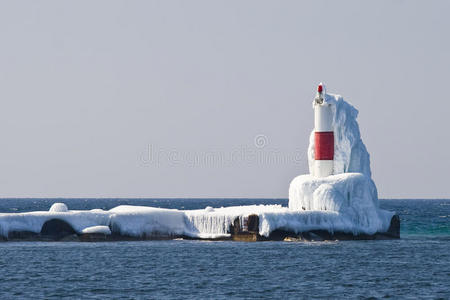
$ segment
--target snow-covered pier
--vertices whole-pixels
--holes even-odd
[[[309,211],[303,210],[297,211],[277,205],[258,205],[216,208],[207,207],[201,210],[186,210],[166,209],[138,206],[119,206],[107,211],[97,209],[86,211],[70,211],[63,203],[55,203],[49,211],[40,211],[24,213],[16,213],[0,214],[0,236],[3,241],[99,241],[176,239],[178,238],[191,239],[253,241],[274,240],[300,240],[363,239],[398,238],[398,219],[392,217],[391,213],[383,214],[383,222],[367,225],[351,221],[344,216],[334,211]]]
[[[49,211],[41,211],[22,213],[0,213],[0,240],[87,241],[145,240],[154,239],[195,239],[252,241],[275,240],[312,240],[387,239],[400,237],[400,218],[393,212],[380,209],[376,187],[371,177],[370,157],[361,138],[357,119],[358,111],[340,96],[327,94],[324,86],[320,84],[313,106],[316,112],[315,128],[311,134],[308,156],[310,174],[297,176],[290,184],[288,208],[277,205],[255,205],[214,208],[210,207],[198,210],[188,210],[166,209],[151,207],[122,205],[106,211],[99,209],[80,211],[71,210],[63,203],[54,203]]]

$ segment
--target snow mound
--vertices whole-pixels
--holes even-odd
[[[210,206],[207,206],[205,209],[206,212],[213,212],[214,210],[215,209]]]
[[[333,174],[350,173],[354,172],[358,173],[362,173],[370,178],[371,177],[370,160],[370,156],[361,138],[358,122],[357,123],[358,110],[349,103],[344,100],[342,96],[331,94],[324,94],[324,101],[331,104],[333,115],[334,138],[335,144],[334,155]],[[310,141],[308,149],[308,158],[310,174],[314,175],[314,128],[310,136]]]
[[[324,213],[322,217],[329,215],[329,219],[320,221],[323,224],[327,222],[335,222],[328,228],[332,231],[338,228],[347,232],[349,230],[354,233],[361,232],[369,234],[386,231],[389,227],[391,219],[394,213],[379,209],[379,204],[376,187],[373,181],[367,176],[361,173],[343,173],[345,174],[334,175],[322,178],[318,178],[311,175],[302,175],[295,178],[291,183],[289,191],[289,208],[298,211],[310,211],[318,213]],[[336,213],[340,220],[340,224],[336,224]],[[308,226],[319,221],[312,219]]]
[[[110,210],[110,222],[113,232],[117,232],[123,235],[126,235],[138,237],[157,235],[181,235],[185,233],[185,215],[182,211],[174,209],[166,209],[150,207],[137,206],[121,205]]]
[[[82,230],[81,233],[86,234],[100,234],[111,235],[111,231],[109,227],[107,226],[90,226],[92,227],[88,227]]]
[[[108,225],[110,216],[108,212],[102,211],[103,212],[78,211],[58,212],[57,216],[54,212],[46,211],[33,211],[35,212],[19,213],[0,213],[0,235],[7,237],[9,232],[14,231],[28,231],[38,233],[41,231],[42,227],[45,222],[56,218],[64,221],[70,224],[77,233],[79,233],[84,229],[88,227],[101,225],[106,226]]]
[[[55,203],[50,207],[49,212],[68,212],[68,208],[66,204],[62,203]]]

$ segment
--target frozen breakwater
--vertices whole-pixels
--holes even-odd
[[[55,203],[49,211],[40,211],[24,213],[6,213],[0,214],[0,234],[4,241],[28,240],[33,241],[106,241],[131,240],[173,239],[177,238],[194,239],[243,240],[249,241],[264,240],[302,239],[307,240],[338,239],[369,238],[395,238],[397,234],[392,226],[390,215],[385,215],[385,222],[380,224],[379,228],[371,227],[366,230],[364,223],[358,224],[341,214],[331,211],[326,212],[314,211],[296,211],[277,205],[256,205],[219,208],[208,207],[201,210],[185,210],[167,209],[138,206],[119,206],[107,211],[97,209],[85,211],[70,211],[63,203]],[[54,211],[55,206],[67,208]],[[377,233],[377,229],[386,233],[381,235]]]
[[[257,205],[214,208],[210,207],[198,210],[183,210],[121,205],[107,211],[96,209],[85,211],[69,210],[64,203],[54,203],[49,211],[40,211],[24,213],[0,213],[0,236],[5,240],[73,240],[78,241],[169,239],[179,238],[196,239],[226,239],[246,241],[279,240],[316,240],[400,238],[400,218],[393,212],[380,209],[376,185],[371,177],[370,156],[361,138],[357,119],[358,111],[340,96],[326,93],[325,87],[320,83],[313,105],[315,112],[315,127],[311,134],[308,155],[310,174],[298,176],[292,180],[289,190],[289,206],[273,205]]]

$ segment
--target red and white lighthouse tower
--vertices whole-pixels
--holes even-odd
[[[326,93],[323,84],[320,82],[314,102],[315,122],[315,149],[314,175],[317,177],[325,177],[333,174],[334,144],[333,119],[331,104],[326,101],[325,97]]]

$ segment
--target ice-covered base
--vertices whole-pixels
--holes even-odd
[[[302,175],[295,178],[291,183],[289,191],[289,208],[293,210],[305,211],[327,212],[333,213],[340,217],[337,225],[335,222],[329,229],[347,232],[371,234],[378,232],[386,232],[389,227],[391,218],[395,213],[379,209],[379,205],[376,186],[370,178],[360,173],[346,173],[342,174],[319,178],[309,175]],[[330,215],[328,222],[333,223],[335,219]]]
[[[222,238],[230,236],[230,226],[236,218],[240,218],[243,225],[246,217],[253,214],[259,216],[259,235],[267,237],[275,230],[279,229],[297,233],[315,230],[325,230],[330,232],[367,233],[371,234],[379,230],[387,229],[389,225],[391,214],[377,209],[378,220],[362,217],[358,218],[355,213],[343,211],[323,210],[296,211],[279,205],[252,205],[231,207],[213,208],[209,207],[199,210],[182,210],[135,206],[119,206],[108,211],[98,209],[87,211],[63,211],[16,213],[0,214],[0,234],[7,239],[11,232],[29,232],[39,234],[45,222],[53,219],[57,219],[67,222],[79,234],[98,234],[128,236],[135,237],[182,236],[211,239]]]
[[[334,148],[333,175],[321,178],[314,176],[315,154],[315,148],[314,129],[311,134],[308,152],[308,159],[311,175],[302,175],[295,178],[291,183],[289,191],[289,209],[296,211],[301,211],[317,215],[318,220],[315,224],[325,227],[329,223],[328,232],[337,231],[370,234],[387,231],[394,213],[379,209],[379,204],[376,186],[371,178],[370,156],[361,138],[359,127],[357,120],[358,110],[338,95],[324,93],[324,102],[331,105],[333,117],[332,124],[334,131]]]

